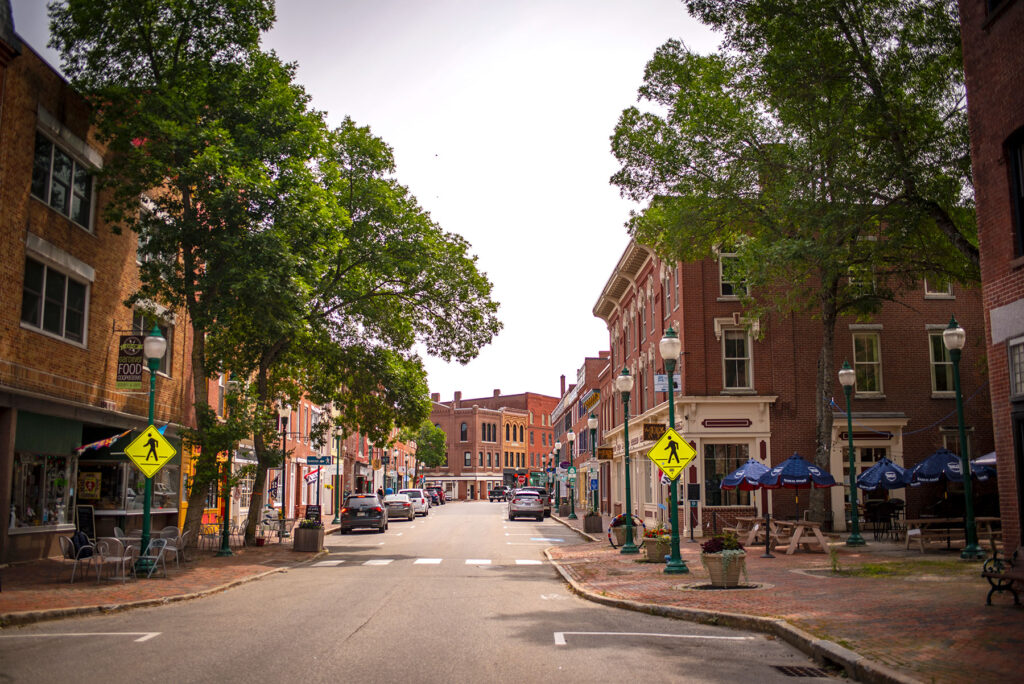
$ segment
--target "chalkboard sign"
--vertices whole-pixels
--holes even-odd
[[[76,529],[83,531],[90,540],[96,541],[94,507],[90,505],[76,505]]]
[[[306,506],[305,518],[308,520],[314,520],[321,521],[321,506],[319,505],[312,504]]]

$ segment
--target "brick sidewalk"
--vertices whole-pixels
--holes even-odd
[[[724,591],[695,589],[692,585],[708,582],[699,559],[699,545],[684,540],[680,550],[691,571],[687,575],[664,575],[664,564],[637,562],[642,556],[624,556],[611,548],[602,532],[596,542],[550,548],[549,555],[582,590],[602,599],[619,599],[657,606],[779,619],[815,637],[825,639],[910,678],[938,682],[1021,680],[1021,651],[1024,646],[1024,610],[1014,607],[1010,593],[996,594],[991,607],[984,605],[989,585],[980,575],[981,564],[961,562],[956,552],[905,551],[901,545],[868,540],[868,546],[853,550],[835,541],[840,569],[849,570],[870,564],[906,574],[833,575],[828,554],[799,552],[789,557],[777,552],[772,560],[760,558],[764,548],[750,548],[746,560],[748,581],[762,588]],[[580,530],[584,521],[557,520]]]

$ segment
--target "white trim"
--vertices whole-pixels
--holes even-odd
[[[76,258],[69,253],[48,242],[34,233],[28,232],[25,241],[26,250],[30,252],[35,256],[70,275],[76,275],[80,278],[86,280],[91,284],[95,281],[95,269],[84,262]]]

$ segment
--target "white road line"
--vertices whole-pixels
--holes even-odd
[[[492,560],[488,559],[467,559],[465,562],[466,565],[490,565]]]
[[[515,564],[518,565],[540,565],[543,563],[541,560],[529,559],[516,559]]]
[[[332,567],[337,566],[345,562],[345,560],[327,560],[314,563],[312,567]]]
[[[441,563],[443,559],[437,558],[419,558],[414,561],[414,564],[425,564],[436,565]]]
[[[748,637],[701,635],[681,634],[647,633],[615,632],[554,632],[554,644],[562,646],[566,645],[565,635],[586,635],[609,636],[632,636],[689,639],[732,640],[751,640],[755,637]]]
[[[370,566],[381,566],[388,565],[393,562],[394,559],[374,559],[372,560],[368,560],[363,563],[363,565]]]
[[[395,536],[401,536],[404,534],[401,532],[399,532],[394,535]]]
[[[539,545],[547,546],[551,545],[547,542],[506,542],[507,545],[522,545],[537,546]]]
[[[555,538],[535,537],[531,537],[531,541],[535,541],[558,542],[564,542],[564,539],[560,538]]]
[[[34,634],[4,634],[0,635],[0,639],[13,638],[39,638],[62,637],[79,637],[102,636],[131,636],[142,635],[132,641],[139,642],[145,642],[160,635],[160,632],[97,632],[93,633],[56,633]]]

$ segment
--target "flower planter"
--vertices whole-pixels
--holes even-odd
[[[584,532],[593,533],[599,533],[603,531],[603,520],[601,515],[591,512],[584,515]]]
[[[648,561],[652,562],[665,563],[666,559],[665,557],[671,554],[671,545],[670,541],[664,541],[657,538],[644,538],[643,545]]]
[[[308,529],[298,528],[294,530],[293,550],[300,552],[318,552],[323,549],[324,533],[324,527],[314,529]]]
[[[626,527],[624,526],[617,526],[612,528],[612,533],[615,539],[616,546],[620,547],[626,544]],[[637,539],[637,527],[632,527],[633,535],[633,539]]]
[[[718,587],[738,587],[740,574],[745,570],[745,552],[728,552],[709,554],[701,553],[701,563],[708,572],[711,585]]]

